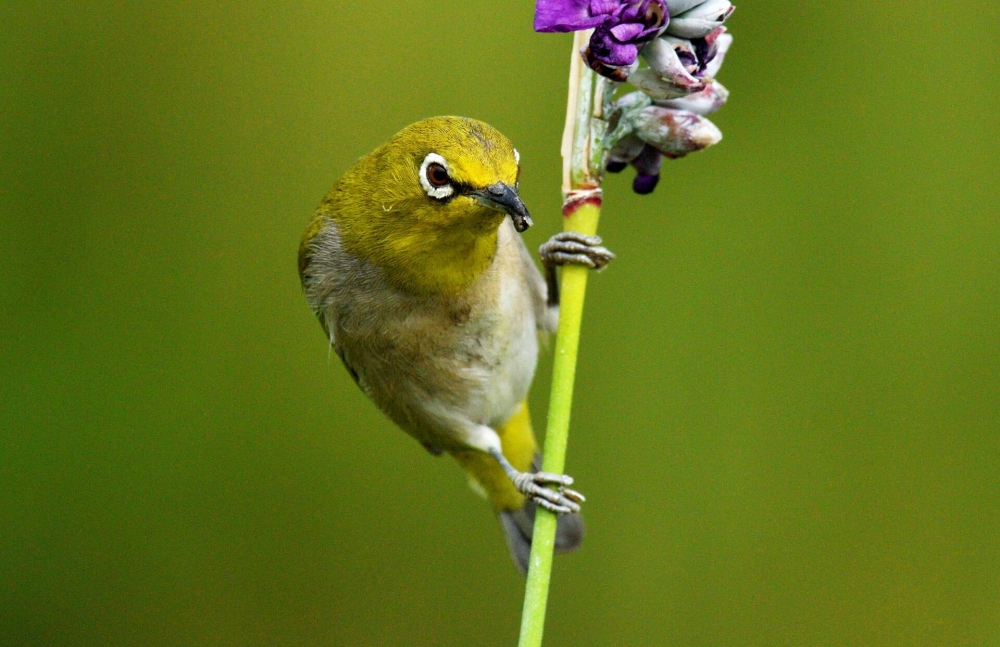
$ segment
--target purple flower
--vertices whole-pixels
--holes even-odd
[[[589,45],[583,54],[589,65],[600,74],[617,81],[623,81],[636,61],[640,49],[663,31],[669,21],[666,0],[537,0],[534,27],[538,32],[564,32],[594,29]]]
[[[536,0],[535,30],[541,32],[562,32],[593,29],[588,45],[581,53],[590,68],[613,81],[626,81],[639,90],[619,97],[614,103],[608,134],[603,144],[607,156],[604,170],[618,174],[631,165],[636,173],[632,188],[639,194],[650,194],[659,183],[662,160],[680,158],[718,143],[723,135],[706,117],[720,109],[727,101],[730,92],[715,79],[733,40],[723,25],[735,10],[730,0]],[[640,55],[645,64],[640,67]]]

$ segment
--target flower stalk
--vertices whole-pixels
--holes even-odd
[[[607,130],[605,116],[612,89],[609,83],[584,64],[579,53],[590,40],[590,31],[577,31],[575,35],[570,73],[569,96],[562,149],[563,163],[564,229],[591,236],[596,234],[601,206],[601,181],[606,155],[603,139]],[[577,357],[585,294],[589,269],[574,264],[562,267],[559,326],[556,340],[551,393],[542,470],[561,474],[564,470]],[[539,507],[536,512],[522,620],[519,647],[541,647],[556,534],[556,515]]]
[[[639,194],[651,193],[659,182],[663,159],[677,159],[720,142],[723,134],[706,117],[723,107],[730,92],[714,79],[733,40],[723,25],[735,9],[729,0],[536,0],[534,27],[537,32],[575,32],[569,79],[569,97],[561,152],[563,158],[564,230],[595,236],[602,203],[601,183],[605,171],[619,173],[631,165],[636,171],[632,189]],[[551,395],[542,470],[560,475],[564,469],[583,306],[589,268],[570,264],[562,267],[559,328],[556,341]],[[541,647],[557,526],[556,515],[539,507],[536,511],[521,628],[519,647]],[[625,80],[637,90],[615,98],[615,89]]]

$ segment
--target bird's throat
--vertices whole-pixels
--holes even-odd
[[[487,232],[477,233],[467,231],[441,232],[436,236],[421,237],[417,240],[409,239],[404,242],[405,252],[395,257],[406,262],[390,263],[387,269],[391,279],[410,291],[446,295],[458,294],[467,289],[489,268],[496,254],[498,241],[498,233],[495,229]]]
[[[340,230],[346,250],[378,266],[397,288],[417,294],[452,296],[467,290],[490,266],[497,252],[498,240],[498,227],[476,230],[466,227],[447,227],[413,224],[404,231],[398,229],[357,227],[346,223]]]

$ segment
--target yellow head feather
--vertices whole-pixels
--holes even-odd
[[[498,228],[506,214],[486,204],[475,195],[493,186],[516,187],[519,174],[518,154],[508,139],[486,123],[459,117],[435,117],[408,126],[375,151],[356,162],[334,186],[321,205],[304,241],[304,245],[332,219],[338,228],[346,250],[379,266],[399,288],[428,293],[451,293],[468,285],[488,267],[496,250]],[[428,165],[439,163],[447,175],[428,175],[436,171]],[[439,177],[447,178],[447,185],[432,184]]]

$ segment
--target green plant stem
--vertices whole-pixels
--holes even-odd
[[[599,173],[592,173],[591,164],[600,160],[600,155],[593,155],[595,135],[603,134],[603,121],[600,128],[594,128],[595,118],[601,116],[604,85],[581,61],[579,51],[589,40],[589,32],[576,32],[570,76],[570,92],[562,151],[564,160],[564,230],[592,235],[596,233],[600,211]],[[580,266],[569,265],[562,268],[559,324],[556,341],[551,394],[542,469],[547,472],[560,473],[564,470],[578,348],[587,280],[590,270]],[[539,507],[536,512],[522,620],[519,647],[540,647],[542,642],[557,522],[556,515]]]

